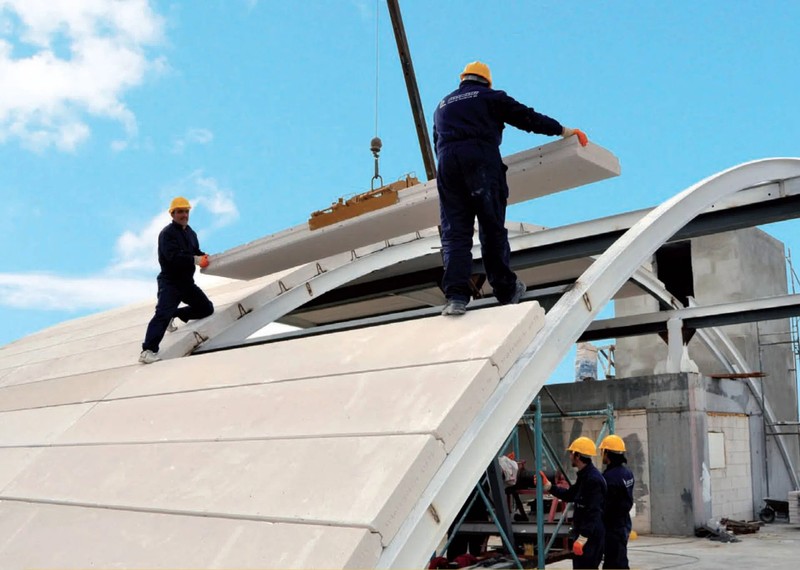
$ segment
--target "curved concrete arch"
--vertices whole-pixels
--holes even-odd
[[[236,344],[262,328],[308,302],[309,300],[379,269],[429,253],[439,242],[438,234],[432,235],[417,234],[416,238],[395,245],[390,242],[382,243],[380,249],[370,251],[369,248],[338,255],[316,263],[304,265],[284,277],[295,282],[291,287],[281,286],[275,295],[265,294],[263,290],[239,302],[245,314],[228,316],[229,323],[223,329],[200,345],[198,352],[213,350]]]
[[[211,351],[239,343],[268,324],[276,321],[314,298],[376,271],[429,254],[442,246],[436,228],[423,231],[330,257],[315,263],[303,265],[281,277],[281,285],[276,291],[273,282],[222,312],[216,319],[216,331],[209,331],[207,340],[192,339],[197,353]],[[541,230],[542,226],[512,222],[505,225],[510,234],[524,234]],[[167,357],[185,355],[186,347],[181,346],[170,352],[165,352]],[[291,283],[285,287],[284,282]]]
[[[615,293],[653,253],[685,224],[716,201],[741,189],[763,182],[800,175],[800,158],[771,158],[741,164],[707,178],[688,188],[648,213],[598,258],[546,315],[544,326],[510,369],[441,466],[392,541],[384,550],[377,567],[422,567],[445,533],[464,500],[511,430],[571,346]]]

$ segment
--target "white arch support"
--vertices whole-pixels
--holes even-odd
[[[311,278],[254,308],[247,314],[201,345],[196,352],[204,352],[234,345],[244,340],[250,335],[322,294],[379,269],[428,254],[436,248],[441,247],[438,235],[419,237],[399,248],[387,243],[382,249],[359,256],[353,255],[349,261],[335,266],[329,266]]]
[[[508,372],[439,469],[392,541],[384,550],[377,568],[403,568],[422,567],[446,531],[466,497],[504,440],[557,365],[600,310],[645,261],[686,223],[716,201],[739,190],[756,184],[800,175],[800,158],[773,158],[744,163],[707,178],[685,190],[648,213],[609,248],[577,281],[546,315],[544,326]]]
[[[217,326],[208,332],[208,339],[193,348],[195,353],[201,353],[237,345],[265,326],[276,321],[319,296],[371,273],[400,263],[414,260],[441,250],[441,240],[435,227],[424,230],[326,258],[315,263],[304,265],[282,276],[281,281],[289,284],[276,291],[268,286],[241,300],[238,305],[228,308],[227,314],[211,317],[217,320]],[[520,235],[540,230],[541,226],[519,223],[505,224],[510,235]],[[186,347],[180,346],[167,356],[180,356],[186,353]]]

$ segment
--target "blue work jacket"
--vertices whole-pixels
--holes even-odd
[[[524,131],[553,136],[562,135],[563,127],[559,122],[520,103],[502,91],[495,90],[480,82],[467,80],[462,82],[458,88],[441,100],[434,114],[434,144],[438,153],[449,144],[466,141],[484,142],[498,148],[502,141],[502,133],[506,123]]]
[[[574,503],[573,529],[576,534],[584,536],[588,538],[604,529],[602,520],[606,494],[606,482],[603,476],[593,464],[589,463],[578,472],[576,482],[566,489],[553,485],[550,490],[551,494],[561,500]]]
[[[608,465],[603,474],[607,487],[607,496],[603,518],[606,528],[625,528],[630,530],[631,526],[630,511],[633,505],[634,474],[622,463]]]
[[[161,269],[158,278],[178,283],[193,282],[193,277],[195,270],[194,256],[204,256],[206,252],[200,251],[198,237],[188,224],[185,229],[179,224],[173,221],[160,232],[158,240],[158,258]]]

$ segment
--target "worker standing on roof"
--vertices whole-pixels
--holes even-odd
[[[579,437],[568,447],[572,466],[577,469],[577,481],[568,488],[552,486],[543,471],[539,473],[543,482],[543,490],[564,501],[574,503],[573,521],[571,535],[573,539],[573,569],[597,569],[602,559],[605,538],[602,518],[606,496],[606,482],[602,475],[593,464],[591,458],[597,455],[596,447],[593,441],[587,437]]]
[[[194,281],[195,264],[205,269],[209,264],[208,255],[200,249],[197,235],[188,224],[191,205],[184,197],[175,197],[168,210],[173,221],[160,232],[158,240],[158,258],[161,270],[157,277],[158,289],[158,300],[154,315],[148,325],[139,360],[142,364],[149,364],[159,360],[157,353],[165,332],[175,330],[172,321],[177,318],[184,322],[210,316],[214,311],[213,304]],[[187,305],[179,308],[181,301]]]
[[[507,169],[502,160],[499,149],[502,139],[502,132],[506,123],[525,131],[546,135],[568,137],[576,134],[584,147],[588,141],[581,131],[564,127],[559,122],[520,103],[502,91],[492,89],[491,72],[486,64],[476,61],[466,65],[460,76],[461,82],[459,88],[442,99],[435,112],[433,134],[438,160],[437,182],[440,201],[440,219],[444,260],[443,290],[447,299],[442,315],[463,315],[470,298],[471,254],[475,217],[479,223],[479,235],[485,272],[496,297],[501,304],[517,304],[527,288],[510,269],[510,250],[505,222],[508,189],[505,173]]]
[[[603,475],[607,485],[607,497],[605,505],[603,518],[605,531],[605,541],[603,569],[630,569],[627,554],[627,544],[632,527],[630,513],[633,503],[634,476],[630,469],[625,465],[627,461],[624,454],[626,450],[624,442],[620,436],[610,435],[603,439],[600,445],[603,465],[606,465]]]

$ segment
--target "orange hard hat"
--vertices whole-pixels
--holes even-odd
[[[477,61],[467,63],[459,78],[463,81],[466,75],[475,75],[484,78],[488,83],[491,88],[492,82],[491,72],[487,64]]]
[[[186,198],[180,196],[175,198],[171,201],[169,209],[169,213],[171,214],[177,209],[191,209],[191,206],[189,202]]]
[[[568,448],[567,450],[571,452],[575,452],[585,456],[596,456],[597,454],[595,443],[589,437],[582,436],[574,440]]]
[[[613,452],[620,453],[624,453],[626,450],[624,442],[620,436],[611,434],[605,437],[602,441],[600,445],[600,450],[607,450]]]

